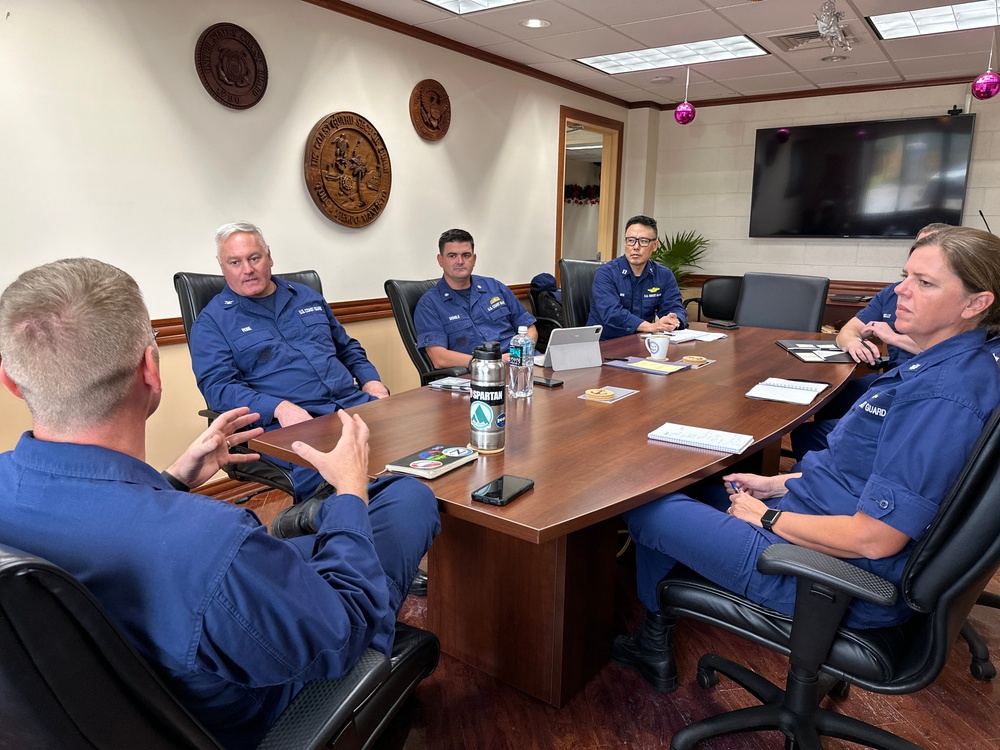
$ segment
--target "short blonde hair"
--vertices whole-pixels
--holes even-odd
[[[148,312],[137,284],[128,274],[113,266],[87,257],[55,261],[23,273],[0,295],[0,352],[6,372],[20,390],[35,422],[60,431],[75,431],[106,420],[125,402],[137,367],[153,338]]]

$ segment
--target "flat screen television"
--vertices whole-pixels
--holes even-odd
[[[914,238],[919,229],[932,222],[960,225],[964,205],[975,114],[785,127],[756,130],[756,138],[749,236],[760,237]]]

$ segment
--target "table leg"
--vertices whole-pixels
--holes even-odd
[[[617,520],[610,520],[543,544],[533,544],[444,514],[442,534],[435,540],[429,561],[428,628],[439,636],[443,651],[554,706],[561,707],[606,664],[610,656],[616,570]]]

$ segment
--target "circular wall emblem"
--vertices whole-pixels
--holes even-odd
[[[379,133],[367,119],[353,112],[337,112],[324,117],[313,128],[309,135],[305,149],[304,172],[307,189],[320,211],[333,221],[346,227],[363,227],[377,219],[387,204],[391,187],[391,166],[388,152]]]
[[[236,109],[246,109],[255,105],[264,96],[268,79],[267,65],[261,48],[252,35],[244,29],[232,23],[219,23],[207,28],[198,39],[195,50],[195,65],[203,86],[214,99],[225,106]]]
[[[442,139],[450,128],[451,112],[450,99],[445,89],[438,81],[431,79],[425,79],[416,84],[411,93],[409,104],[410,117],[413,125],[418,135],[426,140],[435,141]]]

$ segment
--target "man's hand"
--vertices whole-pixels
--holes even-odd
[[[342,434],[333,450],[325,454],[300,441],[293,442],[291,448],[302,458],[318,470],[325,480],[338,489],[338,494],[352,494],[358,496],[367,504],[368,500],[367,488],[368,480],[369,428],[359,415],[349,415],[345,410],[335,412],[343,424]]]
[[[361,390],[378,399],[384,398],[390,396],[389,392],[382,382],[377,380],[373,380],[365,383],[361,388]]]
[[[279,403],[274,412],[274,416],[282,427],[286,427],[306,421],[313,418],[306,410],[291,402],[286,400]]]
[[[658,318],[652,322],[644,321],[637,327],[636,331],[640,333],[665,333],[670,332],[676,329],[680,326],[680,320],[675,313],[670,312],[665,316]]]
[[[263,427],[237,433],[242,428],[260,419],[260,414],[250,412],[248,407],[241,407],[223,413],[204,431],[166,471],[172,476],[188,487],[198,487],[208,480],[226,464],[235,463],[247,463],[260,459],[259,453],[229,454],[230,445],[243,444],[263,433]]]

